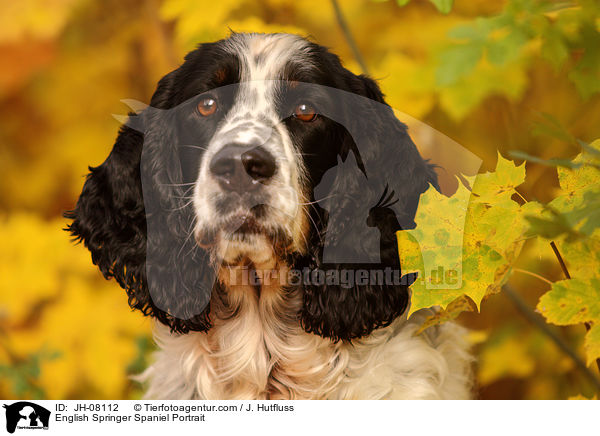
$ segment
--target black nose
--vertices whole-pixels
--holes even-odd
[[[250,149],[246,146],[234,145],[227,145],[214,155],[210,163],[209,169],[224,190],[241,193],[254,190],[273,176],[276,170],[276,165],[274,157],[264,148],[258,147]]]

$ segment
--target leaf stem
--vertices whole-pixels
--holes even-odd
[[[561,351],[567,355],[598,390],[600,390],[600,381],[577,354],[545,321],[542,317],[534,312],[523,300],[518,293],[510,285],[506,284],[503,287],[503,293],[508,297],[518,310],[527,320],[538,328],[555,343]]]
[[[554,241],[551,241],[550,244],[558,260],[564,275],[567,279],[571,279],[571,276],[561,255]]]
[[[552,286],[553,282],[546,278],[530,271],[518,268],[513,268],[513,271],[518,272],[529,275],[538,279]]]
[[[517,195],[526,203],[528,203],[528,200],[520,193],[515,189],[516,190],[514,190]]]

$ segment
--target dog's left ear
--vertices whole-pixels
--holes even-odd
[[[381,175],[381,182],[387,185],[395,193],[399,204],[393,208],[398,214],[402,229],[409,229],[415,226],[414,219],[420,195],[428,189],[430,185],[439,190],[437,175],[434,170],[435,165],[430,164],[422,158],[410,136],[406,125],[397,119],[392,108],[384,101],[384,96],[376,82],[367,76],[361,75],[356,77],[364,84],[362,94],[374,102],[371,106],[373,112],[358,122],[365,129],[370,129],[371,140],[361,134],[361,128],[357,129],[353,135],[362,143],[368,147],[372,144],[377,144],[373,149],[373,172],[379,171]]]
[[[432,166],[423,160],[407,132],[407,127],[397,119],[374,81],[364,76],[357,76],[344,69],[343,77],[345,82],[341,88],[350,91],[339,96],[340,108],[335,115],[347,131],[341,144],[336,144],[340,154],[334,176],[325,174],[313,196],[323,210],[314,221],[324,223],[312,246],[308,268],[323,270],[332,277],[338,277],[340,283],[323,285],[304,283],[304,304],[301,316],[305,330],[336,340],[348,340],[368,335],[376,328],[388,325],[405,311],[408,303],[408,288],[416,276],[401,276],[396,234],[397,230],[415,228],[414,219],[420,196],[431,185],[437,187],[437,178]]]

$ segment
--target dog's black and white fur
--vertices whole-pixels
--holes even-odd
[[[148,384],[147,398],[182,399],[462,399],[470,397],[470,358],[461,328],[451,323],[429,329],[419,336],[413,334],[427,314],[417,313],[407,320],[408,282],[345,285],[319,282],[292,284],[264,280],[265,271],[366,269],[399,268],[395,231],[412,226],[420,194],[437,181],[434,171],[419,155],[403,125],[395,117],[374,80],[345,70],[337,57],[322,47],[297,36],[285,34],[233,34],[227,39],[201,46],[187,55],[181,66],[161,79],[147,109],[130,119],[142,123],[123,126],[108,159],[89,173],[75,209],[67,214],[70,232],[85,243],[105,277],[115,279],[127,292],[131,306],[157,319],[155,338],[159,348],[153,363],[139,378]],[[325,240],[350,259],[360,250],[377,252],[376,263],[324,259]],[[380,239],[375,251],[347,218],[366,207],[367,213],[356,221],[378,231]],[[328,207],[315,198],[315,188],[327,178],[331,179]],[[358,169],[329,177],[328,172],[349,161]],[[238,280],[248,269],[262,279],[252,285]]]

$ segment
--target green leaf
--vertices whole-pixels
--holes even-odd
[[[537,307],[538,311],[551,323],[559,325],[569,325],[587,322],[600,322],[600,279],[570,279],[553,283],[551,290],[541,297]]]
[[[561,33],[550,27],[548,31],[544,34],[543,43],[541,49],[541,56],[551,63],[555,70],[558,70],[567,58],[569,54],[568,46]]]
[[[600,324],[596,324],[587,332],[584,343],[584,347],[586,351],[587,359],[587,364],[592,365],[596,359],[600,359]]]
[[[551,323],[559,325],[570,325],[584,323],[591,323],[592,327],[586,334],[584,345],[586,352],[588,366],[600,357],[600,279],[596,278],[580,279],[574,278],[554,283],[549,291],[541,297],[537,307],[538,311]],[[594,263],[586,263],[588,269]]]
[[[589,266],[594,265],[600,265],[600,230],[596,230],[590,237],[573,240],[555,241],[570,273],[573,278],[587,279],[592,278],[596,278],[600,279],[600,270]]]
[[[452,301],[446,308],[439,311],[433,315],[429,316],[415,333],[415,334],[419,334],[431,326],[442,324],[455,319],[463,312],[477,311],[477,307],[471,299],[465,295],[464,295]]]
[[[489,172],[478,175],[473,187],[473,194],[478,198],[480,202],[493,205],[512,203],[511,198],[515,192],[515,188],[524,182],[526,172],[525,165],[516,166],[513,161],[507,160],[499,153],[495,172]]]
[[[487,52],[488,58],[492,64],[498,65],[502,66],[515,60],[520,56],[522,47],[530,40],[526,34],[517,29],[515,29],[503,38],[492,40],[487,43]]]
[[[453,0],[430,0],[430,2],[434,4],[440,13],[447,14],[451,11],[453,4]]]
[[[440,54],[440,65],[436,72],[436,81],[438,85],[443,86],[451,85],[455,83],[462,77],[471,72],[475,67],[481,58],[483,53],[483,44],[478,42],[471,42],[450,47]]]
[[[526,217],[530,225],[528,235],[537,235],[547,239],[555,239],[564,235],[566,238],[564,242],[571,243],[578,239],[585,238],[592,238],[596,231],[600,226],[600,168],[597,163],[600,140],[589,145],[582,142],[583,151],[569,164],[565,163],[557,168],[561,193],[545,207],[541,216],[537,215]],[[556,163],[557,160],[543,161]],[[537,161],[529,156],[529,160]]]
[[[580,94],[584,99],[588,99],[594,94],[600,92],[600,50],[597,49],[600,45],[600,32],[596,29],[596,25],[590,19],[590,22],[585,23],[580,30],[580,36],[583,47],[583,55],[573,71],[569,72],[569,78],[572,80]]]
[[[136,338],[136,346],[137,350],[135,358],[133,359],[127,367],[126,372],[129,374],[134,374],[142,372],[146,368],[147,364],[147,360],[150,352],[154,350],[153,343],[149,337],[144,335]]]
[[[403,272],[418,272],[419,276],[412,287],[412,294],[411,313],[419,309],[436,305],[444,307],[455,299],[463,294],[460,281],[462,266],[462,253],[464,222],[468,203],[471,193],[464,185],[459,184],[458,191],[451,197],[447,197],[431,187],[421,196],[415,220],[417,224],[415,229],[397,232],[400,257]]]
[[[441,107],[455,120],[460,121],[472,110],[478,106],[486,98],[491,95],[501,95],[511,99],[519,99],[525,90],[528,82],[527,69],[527,58],[522,56],[518,61],[502,67],[494,66],[487,62],[479,62],[474,70],[468,74],[459,78],[453,85],[443,87],[439,90],[440,102]],[[439,67],[435,75],[441,74]]]
[[[569,240],[574,240],[583,236],[573,230],[567,218],[562,214],[553,209],[549,209],[553,215],[551,219],[541,218],[534,216],[527,216],[525,217],[530,226],[528,233],[529,236],[538,235],[550,240],[562,235],[566,234]]]
[[[580,154],[573,159],[573,163],[580,165],[579,168],[569,169],[560,167],[557,169],[560,186],[567,196],[571,196],[575,195],[577,191],[596,184],[600,183],[600,173],[596,155],[587,151]],[[596,140],[587,147],[600,151],[600,140]]]
[[[521,206],[512,199],[516,187],[525,180],[525,165],[518,166],[499,155],[496,171],[466,179],[474,186],[471,193],[462,183],[453,197],[446,197],[431,188],[422,195],[415,219],[416,229],[397,232],[402,269],[408,272],[419,271],[419,277],[411,288],[411,303],[410,314],[422,308],[438,306],[444,311],[427,319],[425,327],[453,318],[462,311],[480,307],[482,300],[488,295],[499,291],[522,247],[524,234],[528,227],[524,217],[526,213],[535,213],[541,209],[541,205],[531,202]]]
[[[449,30],[448,35],[449,38],[484,42],[490,33],[494,30],[504,26],[505,24],[497,17],[486,18],[482,17],[477,17],[473,22],[466,24],[456,26]]]
[[[597,228],[600,228],[600,184],[588,189],[583,195],[582,205],[574,209],[566,214],[567,221],[571,224],[571,227],[576,228],[581,233],[590,236],[594,233]]]
[[[457,26],[451,29],[448,33],[448,37],[453,39],[464,40],[484,40],[487,36],[487,30],[483,31],[480,27],[472,24],[463,25]]]

